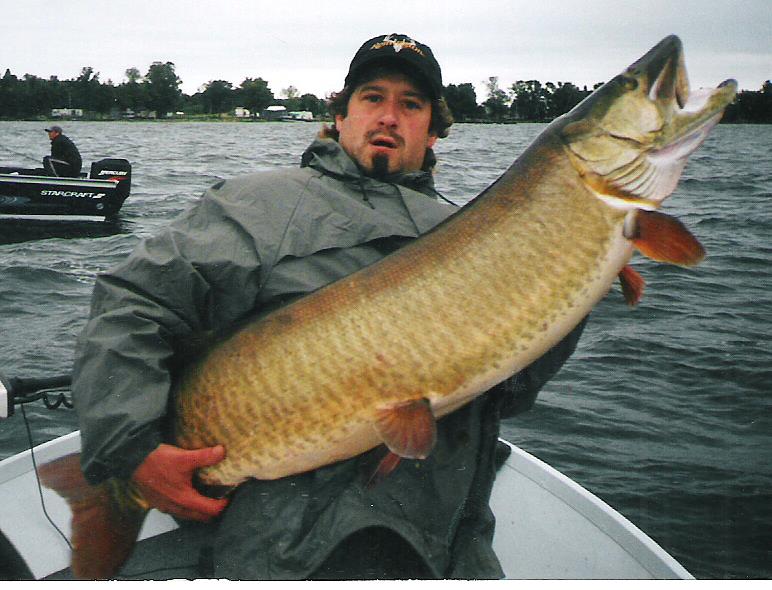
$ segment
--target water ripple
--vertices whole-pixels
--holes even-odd
[[[708,249],[706,261],[690,271],[635,257],[634,264],[648,282],[643,301],[634,311],[625,305],[617,287],[596,307],[575,355],[545,388],[533,410],[505,422],[503,435],[555,466],[614,506],[651,536],[698,577],[716,578],[771,577],[772,483],[772,361],[769,343],[772,339],[772,223],[769,127],[720,125],[688,164],[682,182],[662,209],[682,219]],[[10,375],[42,376],[70,370],[73,343],[87,316],[94,276],[123,259],[142,238],[160,230],[218,179],[298,163],[300,154],[319,129],[315,124],[264,124],[114,123],[68,122],[67,133],[76,139],[86,163],[107,156],[126,156],[133,164],[132,195],[123,208],[121,226],[107,231],[44,232],[13,236],[0,225],[0,371]],[[454,125],[449,138],[438,142],[437,188],[450,199],[463,204],[493,182],[544,126],[528,125]],[[4,143],[17,152],[41,155],[48,145],[38,123],[0,122]],[[75,429],[75,413],[29,408],[38,443]],[[20,421],[4,421],[0,435],[0,458],[23,449],[25,437]]]

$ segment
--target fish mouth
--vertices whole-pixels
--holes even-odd
[[[686,70],[682,41],[674,34],[664,39],[628,68],[626,74],[637,79],[650,100],[658,104],[671,125],[670,144],[691,135],[700,130],[706,135],[715,124],[719,121],[724,110],[733,100],[737,91],[737,82],[732,79],[727,79],[716,87],[691,91]]]

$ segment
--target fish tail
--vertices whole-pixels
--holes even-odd
[[[128,482],[113,479],[96,486],[89,485],[80,468],[80,453],[59,458],[40,467],[39,472],[42,484],[55,491],[68,502],[72,512],[71,533],[72,556],[71,569],[74,576],[80,579],[108,579],[114,576],[129,556],[135,544],[143,521],[147,513],[147,508],[139,505],[141,501]]]

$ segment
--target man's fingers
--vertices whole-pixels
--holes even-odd
[[[195,490],[191,490],[184,493],[178,493],[173,497],[159,497],[152,505],[160,511],[179,518],[196,520],[206,522],[217,516],[224,510],[228,503],[228,499],[214,499],[198,494]]]
[[[228,499],[214,499],[203,496],[199,494],[195,498],[191,498],[185,503],[185,507],[195,516],[191,517],[195,520],[207,521],[219,515],[224,510],[228,503]]]
[[[211,499],[201,496],[200,499],[193,500],[189,499],[183,504],[175,504],[163,511],[177,517],[189,520],[194,520],[202,522],[207,522],[219,515],[227,505],[228,501]]]
[[[202,522],[209,522],[215,517],[198,511],[192,510],[184,506],[174,505],[165,510],[158,509],[164,513],[180,519],[197,521]]]
[[[221,445],[202,449],[188,450],[165,444],[160,444],[135,471],[132,477],[144,497],[150,505],[164,512],[183,518],[203,521],[207,521],[220,514],[229,502],[224,499],[213,499],[200,494],[192,485],[193,474],[197,469],[218,464],[225,456],[225,448]]]
[[[217,446],[199,449],[183,451],[191,467],[195,469],[195,468],[211,466],[216,464],[223,460],[225,456],[225,448],[221,445],[217,445]]]

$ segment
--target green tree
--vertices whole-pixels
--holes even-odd
[[[230,82],[222,80],[215,80],[207,83],[204,88],[203,92],[201,93],[206,112],[213,114],[226,112],[235,106],[234,101],[235,97],[232,84]]]
[[[147,87],[141,83],[143,77],[137,68],[133,67],[125,70],[126,82],[116,87],[116,95],[118,106],[121,110],[129,109],[136,112],[146,109],[148,100],[146,95]]]
[[[144,82],[147,94],[147,107],[155,111],[158,117],[165,117],[167,112],[176,110],[181,98],[180,86],[182,81],[175,73],[175,65],[171,62],[153,62],[146,75]]]
[[[22,81],[18,87],[18,96],[20,100],[18,106],[18,116],[25,118],[32,117],[41,112],[50,111],[50,97],[48,94],[48,86],[46,81],[33,75],[25,74]]]
[[[92,67],[88,66],[82,68],[80,74],[74,81],[70,81],[71,100],[72,104],[67,106],[95,112],[95,105],[97,98],[97,88],[99,84],[98,78],[99,74],[95,74]]]
[[[517,80],[510,88],[510,94],[512,101],[510,108],[511,115],[514,119],[524,121],[542,121],[546,119],[547,115],[547,91],[538,80],[527,80],[529,81]]]
[[[10,69],[6,69],[4,76],[0,81],[0,116],[10,118],[14,118],[19,116],[19,109],[22,99],[20,93],[21,89],[21,85],[17,77],[10,72]]]
[[[569,82],[559,82],[557,87],[552,94],[549,109],[549,117],[557,117],[568,112],[586,97],[590,93],[587,89],[581,90],[573,84]]]
[[[241,105],[247,108],[254,113],[259,113],[274,102],[274,96],[266,81],[261,78],[254,79],[250,78],[246,78],[241,84],[239,94]]]
[[[125,70],[125,75],[128,83],[133,84],[137,84],[142,80],[142,76],[138,68],[134,67],[130,67]]]
[[[46,91],[49,103],[49,110],[53,108],[60,108],[68,105],[72,102],[68,98],[70,92],[67,87],[67,83],[59,80],[57,76],[51,76],[46,83]]]
[[[762,86],[761,91],[749,91],[745,90],[738,93],[733,103],[729,105],[722,120],[725,122],[736,123],[772,123],[772,81],[767,80]]]
[[[508,108],[508,98],[506,93],[499,88],[498,76],[491,76],[485,83],[488,95],[488,99],[483,104],[490,119],[496,122],[501,122],[507,114]]]
[[[282,90],[282,96],[284,97],[281,101],[288,111],[296,111],[301,110],[300,105],[299,92],[297,88],[292,85]]]
[[[444,88],[444,95],[453,116],[456,121],[465,121],[474,118],[478,109],[476,93],[474,87],[471,83],[463,83],[458,85],[450,84]]]
[[[306,93],[299,97],[298,110],[305,111],[309,111],[316,117],[326,114],[327,110],[325,101],[320,99],[315,94]]]

